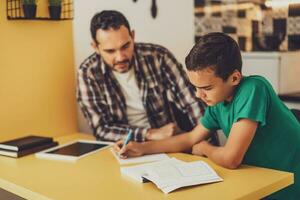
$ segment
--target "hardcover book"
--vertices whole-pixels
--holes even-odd
[[[41,136],[40,136],[31,135],[20,138],[17,138],[12,140],[1,142],[0,143],[0,149],[4,149],[8,150],[17,151],[28,149],[45,144],[49,144],[49,143],[53,142],[53,139],[54,138]]]
[[[58,145],[58,142],[51,142],[49,143],[43,144],[35,147],[23,150],[17,151],[10,150],[0,149],[0,155],[2,155],[12,157],[18,158],[23,156],[35,153],[40,151],[45,150],[49,148],[54,147]]]

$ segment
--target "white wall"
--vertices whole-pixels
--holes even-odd
[[[150,42],[162,45],[166,47],[173,52],[173,53],[181,63],[184,63],[184,59],[194,42],[194,0],[157,0],[158,13],[156,19],[152,19],[150,9],[152,0],[139,0],[135,3],[131,0],[75,0],[74,3],[75,12],[74,19],[74,35],[75,57],[76,67],[78,67],[85,58],[93,52],[92,48],[90,46],[91,39],[89,29],[90,20],[95,13],[108,9],[120,10],[127,18],[133,30],[135,30],[136,41]],[[81,132],[90,132],[81,113],[79,111],[79,127]]]

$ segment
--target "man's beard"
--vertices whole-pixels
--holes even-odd
[[[120,62],[114,63],[112,69],[115,71],[117,71],[121,73],[124,73],[130,70],[131,68],[131,64],[130,60],[126,59],[126,60]],[[119,64],[123,64],[126,65],[127,69],[123,71],[118,71],[117,68],[118,70],[118,66]]]

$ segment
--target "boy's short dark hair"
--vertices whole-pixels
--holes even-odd
[[[230,75],[237,69],[241,73],[242,66],[242,62],[241,53],[238,44],[229,36],[223,33],[219,32],[213,32],[200,37],[185,59],[185,63],[188,70],[192,71],[196,71],[204,69],[208,67],[212,68],[215,72],[215,75],[223,79],[223,80],[227,80]]]
[[[130,30],[131,31],[129,23],[125,16],[121,13],[117,11],[113,10],[105,10],[98,13],[96,13],[93,17],[91,21],[90,26],[91,35],[94,41],[97,42],[96,37],[96,33],[98,29],[107,30],[111,28],[112,28],[116,30],[120,28],[120,26],[124,25],[128,30],[130,34]]]

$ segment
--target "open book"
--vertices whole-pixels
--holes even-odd
[[[179,188],[189,186],[209,183],[222,181],[223,179],[218,176],[217,174],[209,165],[202,161],[189,162],[185,162],[178,160],[175,158],[168,159],[156,162],[139,165],[127,167],[121,167],[121,173],[134,179],[140,182],[146,182],[147,179],[152,182],[160,189],[165,193],[168,193]]]

